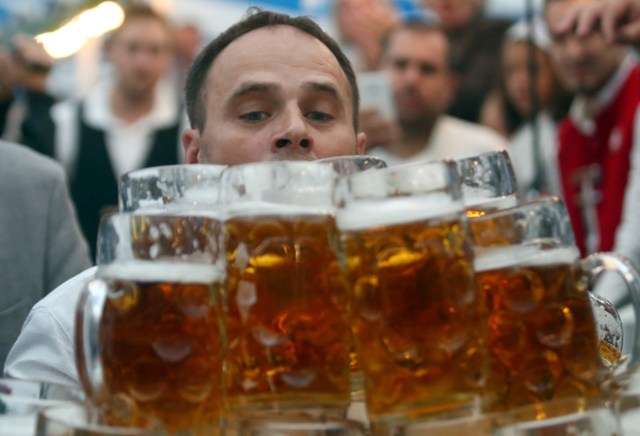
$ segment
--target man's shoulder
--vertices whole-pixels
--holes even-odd
[[[23,145],[4,141],[0,141],[0,175],[7,179],[18,177],[21,179],[34,181],[43,180],[49,182],[57,180],[64,180],[64,171],[60,164],[54,160]]]
[[[85,270],[69,279],[60,285],[35,304],[31,311],[39,311],[43,310],[55,315],[61,315],[64,319],[70,314],[72,318],[75,308],[75,303],[79,297],[87,282],[95,276],[96,268],[95,266]]]
[[[442,135],[446,135],[450,139],[456,139],[467,142],[472,142],[478,144],[487,144],[494,148],[503,148],[507,146],[506,140],[499,134],[490,128],[447,115],[443,115],[439,121],[439,128]]]

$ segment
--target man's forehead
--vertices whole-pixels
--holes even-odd
[[[276,25],[274,26],[266,26],[255,29],[237,38],[221,51],[213,64],[213,69],[217,65],[240,59],[255,58],[256,54],[267,58],[275,55],[284,53],[288,47],[303,45],[312,50],[308,55],[314,55],[322,53],[330,52],[326,46],[313,36],[294,27],[286,25]]]
[[[208,75],[208,79],[215,93],[221,92],[226,93],[231,91],[228,86],[232,83],[237,84],[247,80],[246,76],[252,76],[259,75],[264,78],[269,75],[271,71],[281,70],[286,68],[298,70],[303,74],[313,74],[318,76],[331,77],[345,92],[349,92],[347,78],[333,53],[319,40],[313,36],[294,27],[285,25],[277,25],[255,29],[241,36],[228,45],[218,56],[215,60]],[[235,73],[230,76],[229,72]]]
[[[419,48],[421,53],[428,57],[432,57],[434,51],[441,52],[446,52],[448,49],[448,43],[444,34],[434,29],[419,29],[406,28],[398,29],[390,38],[388,48],[391,55],[395,51],[405,52],[405,51]],[[424,48],[428,50],[421,50]]]

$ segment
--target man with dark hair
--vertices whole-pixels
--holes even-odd
[[[183,137],[188,163],[204,162],[228,165],[278,159],[311,159],[364,152],[365,136],[357,133],[358,91],[350,63],[333,40],[308,18],[294,18],[270,12],[254,10],[246,19],[231,27],[208,45],[194,63],[188,75],[186,98],[191,127],[184,132]],[[93,277],[94,270],[90,269],[63,284],[33,308],[18,339],[8,357],[4,373],[10,376],[77,385],[78,377],[75,366],[74,313],[77,300],[86,282]]]
[[[443,30],[435,23],[415,21],[395,26],[383,42],[382,66],[389,74],[396,110],[395,129],[399,130],[399,138],[369,152],[383,159],[391,166],[408,162],[446,158],[460,158],[506,147],[506,143],[498,134],[485,127],[477,125],[446,115],[445,112],[455,93],[455,78],[451,71],[449,61],[449,43]],[[362,128],[369,138],[379,144],[376,135],[380,130],[375,127],[375,121],[372,117],[362,118]]]
[[[277,159],[313,159],[346,154],[360,154],[364,151],[365,135],[358,135],[358,93],[353,70],[350,63],[337,44],[310,19],[303,17],[294,17],[252,9],[247,17],[224,32],[207,46],[195,60],[188,74],[186,85],[186,104],[191,127],[184,132],[183,138],[188,162],[209,162],[231,164]]]

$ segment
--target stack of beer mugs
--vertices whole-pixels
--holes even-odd
[[[627,282],[634,301],[640,301],[640,276],[628,262],[613,255],[598,255],[580,261],[564,206],[557,198],[518,204],[514,174],[504,151],[463,160],[416,163],[393,168],[367,157],[344,157],[315,162],[267,162],[230,167],[186,166],[128,174],[121,183],[121,208],[126,211],[104,220],[100,232],[97,278],[88,285],[79,304],[77,328],[79,370],[85,390],[107,423],[135,425],[139,416],[153,416],[172,434],[458,434],[462,431],[517,434],[539,426],[614,434],[617,430],[604,385],[615,366],[615,357],[602,361],[604,342],[613,356],[620,348],[621,327],[613,309],[587,293],[592,278],[605,268],[620,272]],[[365,425],[344,418],[354,401],[366,405]],[[354,372],[362,373],[363,385],[352,384]]]

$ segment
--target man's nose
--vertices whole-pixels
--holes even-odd
[[[565,53],[570,61],[574,61],[578,60],[582,60],[585,54],[585,43],[582,39],[575,37],[569,37],[565,44]]]
[[[274,136],[272,147],[274,152],[291,151],[300,151],[311,152],[314,142],[311,136],[307,122],[303,114],[298,110],[291,110],[283,114],[283,119],[279,130]]]

